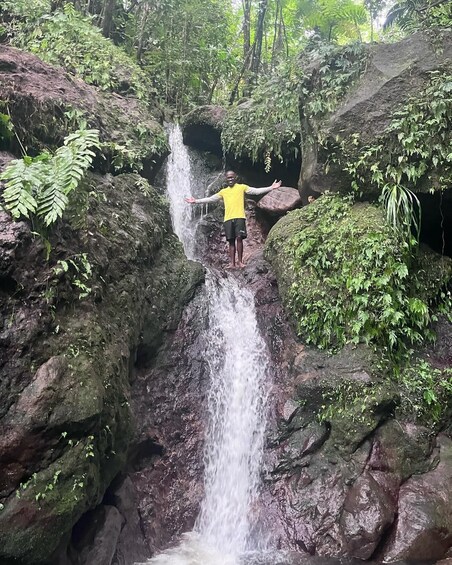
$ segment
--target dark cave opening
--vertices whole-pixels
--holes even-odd
[[[452,256],[452,188],[444,191],[440,191],[433,193],[423,193],[417,194],[420,204],[421,209],[420,224],[420,241],[426,244],[432,249],[441,255]]]

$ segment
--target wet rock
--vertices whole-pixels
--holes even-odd
[[[424,426],[390,420],[377,430],[375,437],[373,449],[369,461],[369,468],[392,473],[399,477],[401,482],[415,474],[425,473],[431,465],[430,458],[433,446],[431,433]]]
[[[84,517],[83,524],[78,525],[78,531],[74,533],[76,538],[74,541],[74,549],[77,555],[77,563],[80,565],[111,565],[121,530],[123,519],[120,513],[115,507],[102,505],[91,512]]]
[[[282,186],[278,189],[273,190],[262,197],[257,204],[257,207],[261,210],[273,216],[281,216],[289,211],[301,206],[301,198],[297,189],[284,186]]]
[[[131,450],[137,455],[130,461],[129,476],[136,491],[140,525],[151,555],[177,542],[182,533],[192,530],[203,494],[203,475],[204,413],[208,374],[204,353],[207,346],[203,340],[203,331],[206,320],[206,305],[201,291],[186,309],[176,330],[167,334],[163,345],[151,366],[143,365],[138,368],[136,378],[132,386],[132,407],[136,421],[136,431]],[[160,448],[145,452],[139,448],[146,442]],[[153,409],[149,411],[149,398],[152,398]]]
[[[300,405],[293,400],[289,398],[284,404],[282,416],[285,421],[289,423],[290,421],[295,415]]]
[[[400,488],[397,523],[384,555],[385,561],[429,559],[440,559],[446,556],[447,550],[452,547],[452,440],[444,436],[439,436],[440,462],[434,470],[408,479]]]
[[[341,518],[341,526],[346,543],[348,556],[363,559],[369,559],[374,552],[385,530],[392,524],[396,509],[395,501],[388,495],[369,473],[364,473],[357,480],[349,491],[344,502],[343,511]]]
[[[123,481],[120,485],[114,492],[112,496],[112,501],[119,512],[124,522],[118,538],[115,554],[112,561],[112,565],[126,565],[143,560],[144,561],[149,554],[149,550],[146,546],[141,528],[140,517],[138,513],[138,502],[135,489],[132,482],[129,477],[125,477]]]
[[[290,435],[285,451],[286,456],[288,456],[292,459],[299,458],[318,450],[328,437],[328,430],[325,423],[319,423],[314,421],[309,423],[307,426],[302,429],[296,431]]]
[[[42,243],[32,239],[27,223],[13,223],[7,216],[0,230],[0,278],[17,281],[17,286],[9,282],[0,293],[0,301],[6,322],[0,328],[0,404],[2,411],[0,449],[6,472],[2,475],[0,501],[0,561],[28,565],[49,560],[69,536],[72,527],[86,511],[100,503],[107,487],[124,465],[132,433],[130,405],[130,382],[134,377],[134,366],[141,342],[157,349],[163,338],[163,333],[172,331],[182,310],[203,277],[201,266],[186,261],[179,243],[171,233],[168,208],[150,186],[146,194],[135,187],[137,182],[145,182],[136,175],[122,175],[112,178],[91,175],[87,190],[96,189],[96,198],[86,195],[89,205],[82,228],[73,228],[71,212],[51,237],[53,252],[49,262],[45,260]],[[80,299],[70,271],[56,276],[54,269],[58,259],[76,258],[86,252],[91,268],[88,297]]]

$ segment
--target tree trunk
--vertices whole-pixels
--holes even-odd
[[[254,45],[253,55],[251,63],[252,80],[255,82],[258,74],[259,68],[261,63],[262,47],[264,31],[264,25],[266,12],[268,4],[268,0],[260,0],[259,5],[258,19],[257,21]]]
[[[142,63],[142,56],[144,49],[146,38],[146,27],[149,11],[149,3],[144,3],[142,7],[142,11],[140,19],[139,35],[138,39],[137,54],[137,58],[138,62]]]
[[[102,34],[107,38],[109,38],[111,34],[113,25],[113,19],[115,11],[115,0],[106,0],[104,8],[103,16],[102,21]]]

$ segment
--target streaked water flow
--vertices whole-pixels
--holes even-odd
[[[192,211],[191,206],[184,201],[184,197],[190,196],[192,188],[192,175],[189,155],[186,147],[183,143],[182,133],[179,126],[172,125],[168,133],[171,152],[168,158],[166,175],[167,177],[167,192],[169,197],[172,222],[174,231],[183,244],[186,256],[190,259],[194,259],[195,247],[195,239],[196,223],[192,221]]]
[[[250,534],[256,530],[256,513],[266,417],[266,404],[269,386],[269,365],[267,349],[257,325],[253,294],[233,275],[219,274],[208,270],[205,289],[209,312],[205,357],[210,369],[210,387],[207,404],[208,417],[205,448],[205,494],[194,530],[184,535],[179,545],[151,559],[148,563],[155,565],[235,565],[245,553],[257,548],[261,542]],[[189,257],[195,257],[194,234],[196,229],[188,206],[182,199],[190,193],[190,161],[179,128],[175,127],[170,132],[171,155],[167,172],[168,186],[174,230],[181,240]]]
[[[205,354],[210,367],[211,381],[208,399],[209,425],[206,444],[205,469],[205,496],[195,528],[209,544],[228,554],[241,553],[249,547],[249,535],[252,518],[250,510],[257,498],[265,424],[268,360],[266,346],[258,330],[254,306],[254,295],[247,289],[240,286],[234,277],[217,279],[211,274],[206,280],[206,289],[209,300],[209,346]]]

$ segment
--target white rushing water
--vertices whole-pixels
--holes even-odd
[[[236,565],[244,554],[252,551],[262,544],[253,533],[257,522],[259,483],[266,419],[266,405],[269,388],[269,360],[266,346],[257,325],[253,294],[232,274],[220,274],[208,270],[205,289],[209,310],[205,357],[210,370],[210,386],[206,410],[208,414],[204,459],[205,465],[205,494],[193,532],[184,534],[179,545],[151,559],[148,565]],[[184,197],[191,193],[190,180],[190,160],[179,129],[174,126],[170,133],[171,157],[168,164],[167,179],[174,230],[181,240],[188,256],[194,258],[196,250],[193,245],[196,226]]]
[[[186,203],[184,199],[192,194],[192,175],[191,171],[190,160],[186,146],[184,146],[180,126],[172,125],[169,129],[168,135],[171,152],[168,158],[166,175],[167,177],[167,192],[169,197],[172,222],[174,231],[181,241],[183,245],[186,256],[190,259],[194,259],[195,249],[195,238],[196,224],[192,219],[192,207]]]
[[[253,295],[248,289],[240,286],[234,276],[218,279],[211,274],[206,281],[206,291],[209,298],[209,346],[206,352],[211,378],[208,400],[209,423],[206,442],[205,463],[205,495],[195,529],[208,544],[229,555],[239,554],[252,547],[249,538],[250,528],[253,524],[252,508],[257,499],[265,426],[265,412],[268,384],[268,358],[266,346],[257,326]]]

